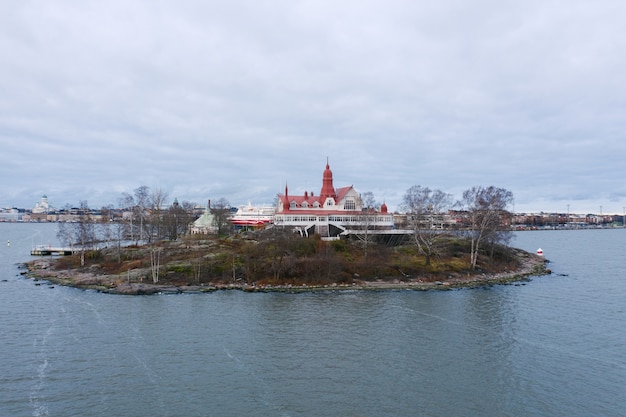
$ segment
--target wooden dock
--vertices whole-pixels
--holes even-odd
[[[37,246],[31,250],[31,256],[63,256],[72,255],[74,251],[72,248],[53,247],[47,246]]]

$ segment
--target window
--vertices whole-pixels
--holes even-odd
[[[305,208],[309,207],[308,206],[308,204],[306,201],[302,203],[302,207]]]
[[[296,209],[296,202],[294,201],[293,200],[290,204],[290,208],[294,209],[295,207]]]
[[[356,210],[356,208],[355,201],[351,199],[347,199],[345,202],[344,207],[345,210]]]

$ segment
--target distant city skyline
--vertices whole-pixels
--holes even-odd
[[[626,211],[626,207],[623,208],[621,212],[610,212],[604,211],[604,207],[600,206],[598,211],[584,211],[580,212],[572,211],[569,207],[563,211],[558,210],[554,211],[541,210],[535,211],[516,211],[514,205],[509,208],[511,212],[520,214],[522,213],[535,214],[546,213],[580,215],[595,215],[618,216],[624,215]],[[15,205],[0,207],[0,210],[7,209],[34,210],[34,212],[55,211],[62,210],[69,206],[73,208],[78,206],[77,204],[67,203],[60,205],[49,204],[48,197],[45,193],[38,202],[37,200],[31,207],[19,207]],[[108,208],[111,206],[115,209],[123,209],[123,207],[118,204],[109,203],[108,204],[93,206],[89,205],[89,208],[93,210],[98,210],[102,208]],[[203,203],[193,201],[193,203],[197,204],[197,207],[206,207],[207,201]],[[170,201],[166,202],[165,207],[173,204],[174,198]],[[245,204],[231,204],[232,207],[237,207]],[[394,210],[397,212],[403,212],[403,210]],[[83,201],[87,201],[89,200],[81,199]],[[451,207],[451,209],[455,209],[455,207]]]
[[[392,211],[400,210],[403,195],[413,184],[441,190],[458,198],[471,186],[496,186],[513,192],[516,212],[623,213],[626,202],[626,59],[624,55],[626,3],[607,0],[569,4],[547,1],[503,2],[441,0],[437,2],[398,0],[353,2],[308,1],[224,2],[181,0],[177,2],[120,1],[90,2],[24,0],[0,4],[0,207],[32,208],[44,193],[56,207],[85,200],[93,207],[117,203],[122,194],[143,185],[166,192],[170,198],[202,204],[224,197],[233,205],[271,203],[287,184],[295,194],[318,190],[321,171],[329,158],[337,186],[353,186],[360,193],[371,192]]]

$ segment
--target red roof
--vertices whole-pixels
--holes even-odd
[[[329,196],[335,199],[335,203],[339,203],[353,187],[349,186],[334,190],[333,183],[332,172],[327,161],[326,167],[323,173],[323,183],[320,195],[316,196],[307,192],[303,195],[289,195],[287,185],[285,188],[285,194],[279,194],[278,197],[283,205],[283,212],[290,211],[291,203],[295,202],[297,208],[294,212],[305,214],[318,214],[322,212],[330,214],[335,213],[347,213],[345,210],[327,209],[324,204]],[[318,203],[318,208],[313,207],[316,202]],[[306,202],[307,208],[301,206]]]
[[[299,213],[304,213],[304,210],[308,210],[302,208],[303,203],[306,202],[310,212],[318,212],[325,207],[324,204],[327,197],[315,196],[305,192],[305,195],[289,195],[279,194],[278,197],[283,204],[284,210],[289,210],[292,202],[295,202]],[[342,200],[353,187],[348,185],[347,187],[343,187],[336,190],[336,197],[335,202],[337,203]],[[346,212],[343,210],[325,210],[328,211],[334,211],[344,213]],[[316,202],[319,204],[319,208],[314,208],[313,204]]]

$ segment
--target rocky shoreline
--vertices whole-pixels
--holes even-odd
[[[301,285],[252,285],[244,283],[188,285],[183,286],[155,284],[143,281],[136,282],[143,272],[139,270],[133,271],[133,275],[101,275],[94,272],[69,269],[63,270],[54,270],[51,266],[55,259],[47,258],[40,258],[22,265],[27,270],[22,274],[36,281],[41,280],[60,285],[112,294],[137,295],[213,292],[223,290],[238,290],[248,292],[296,292],[357,290],[362,291],[414,290],[416,291],[445,290],[517,283],[527,281],[533,276],[546,275],[552,273],[546,266],[547,261],[541,256],[518,250],[516,253],[520,262],[520,268],[496,274],[453,274],[444,279],[436,281],[426,281],[417,277],[408,277],[404,279],[392,279],[388,280],[378,279],[370,281],[356,278],[352,284],[333,284],[321,286]]]

